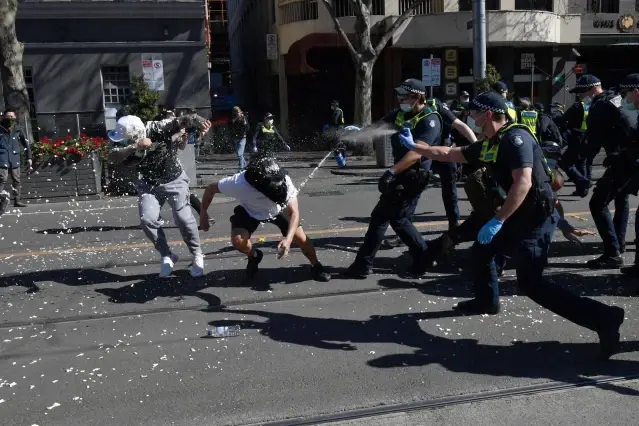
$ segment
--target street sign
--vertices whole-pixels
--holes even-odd
[[[529,69],[533,67],[535,62],[535,54],[533,53],[522,53],[520,58],[521,60],[521,64],[520,68],[523,70],[525,69]]]
[[[426,86],[441,86],[441,58],[426,58],[422,60],[422,80]]]
[[[149,86],[152,91],[161,91],[165,90],[164,82],[163,61],[161,54],[142,54],[141,56],[142,72],[144,80]]]
[[[278,59],[278,45],[277,34],[266,34],[266,52],[267,60],[274,60]]]

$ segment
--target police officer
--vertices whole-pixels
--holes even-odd
[[[32,162],[31,150],[29,141],[25,134],[17,125],[17,119],[16,112],[12,110],[8,110],[3,113],[0,125],[0,192],[3,191],[5,183],[11,178],[11,185],[14,198],[14,207],[26,207],[27,205],[21,201],[20,195],[21,185],[20,176],[21,154],[23,149],[25,150],[28,168],[31,168]]]
[[[504,100],[507,107],[507,114],[511,121],[516,122],[518,121],[518,117],[516,109],[513,103],[507,99],[508,93],[508,89],[507,85],[502,81],[498,81],[493,87],[494,91],[502,96]]]
[[[624,98],[623,107],[626,114],[637,117],[635,119],[634,134],[631,145],[629,145],[626,152],[622,152],[622,156],[628,158],[629,162],[632,162],[631,168],[632,172],[629,180],[623,189],[624,190],[635,195],[639,194],[639,95],[639,72],[626,77],[619,87]],[[634,264],[627,267],[621,268],[621,272],[627,275],[635,277],[639,276],[639,250],[636,250]],[[639,207],[636,212],[635,221],[635,245],[639,244]]]
[[[264,121],[257,124],[252,140],[253,150],[254,154],[260,152],[260,154],[267,155],[274,153],[278,150],[278,145],[281,145],[286,151],[290,151],[291,149],[274,125],[273,115],[270,112],[264,115]]]
[[[330,142],[331,149],[335,149],[335,154],[340,154],[344,160],[346,157],[346,153],[345,146],[340,143],[340,137],[341,131],[344,127],[344,115],[343,110],[339,107],[339,103],[336,99],[331,102],[331,112],[328,123],[324,125],[323,132]]]
[[[586,141],[587,122],[590,106],[581,100],[576,102],[568,108],[562,116],[560,128],[563,134],[567,147],[562,156],[560,164],[568,176],[575,184],[575,191],[572,195],[583,197],[587,196],[591,185],[589,170],[587,166],[588,156]],[[589,84],[588,81],[597,82],[594,78],[590,80],[585,79],[581,82],[585,85]],[[589,101],[588,96],[584,97]]]
[[[427,157],[441,161],[464,162],[481,162],[489,168],[491,177],[507,194],[504,203],[496,216],[483,226],[472,249],[473,272],[475,283],[475,298],[458,304],[457,308],[466,312],[496,314],[500,311],[498,281],[494,261],[495,254],[503,252],[518,255],[520,259],[517,265],[517,284],[534,301],[549,310],[575,323],[597,332],[600,340],[601,358],[607,359],[618,351],[619,339],[619,329],[624,319],[624,310],[618,307],[611,307],[589,298],[581,297],[542,278],[548,247],[559,216],[554,210],[555,199],[552,192],[547,169],[541,149],[527,127],[508,122],[505,101],[495,93],[485,93],[472,100],[470,107],[475,123],[482,126],[483,132],[489,139],[483,142],[460,148],[438,147],[425,146],[408,134],[402,133],[400,140],[406,146]]]
[[[607,155],[604,166],[608,166],[602,178],[598,180],[589,203],[590,211],[604,245],[604,254],[586,263],[589,268],[598,269],[618,268],[624,263],[620,256],[625,250],[625,237],[629,213],[629,193],[620,190],[630,171],[621,164],[613,164],[611,154],[617,153],[631,141],[634,123],[622,111],[622,97],[613,91],[603,91],[599,79],[591,75],[583,75],[571,92],[579,94],[585,105],[590,104],[587,120],[588,162],[591,165],[594,158],[603,146]],[[615,203],[614,219],[612,219],[607,205],[614,199]],[[617,156],[613,158],[621,159]]]
[[[537,135],[538,118],[538,114],[531,104],[529,98],[523,98],[520,102],[520,108],[518,112],[518,122],[528,127],[532,134],[536,137]]]
[[[439,145],[441,136],[441,117],[427,107],[425,97],[426,89],[422,80],[408,79],[395,89],[400,108],[393,111],[383,120],[396,127],[397,133],[391,136],[392,151],[395,164],[383,174],[379,182],[381,196],[371,215],[368,228],[362,245],[359,249],[355,260],[344,273],[349,278],[365,278],[372,270],[373,261],[382,241],[389,224],[402,241],[408,248],[413,260],[411,271],[418,274],[425,272],[425,266],[421,260],[426,248],[426,243],[411,221],[422,191],[428,183],[428,174],[422,167],[423,157],[405,148],[399,140],[399,131],[405,128],[413,135],[415,139],[427,144]]]

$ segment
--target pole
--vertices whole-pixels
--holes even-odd
[[[77,133],[77,137],[79,138],[82,132],[81,133],[80,120],[79,115],[80,114],[76,113],[76,119]]]
[[[474,0],[473,10],[474,14],[473,21],[473,46],[474,68],[473,74],[475,80],[486,78],[486,21],[485,0]]]
[[[534,93],[534,69],[535,71],[534,61],[531,65],[531,94],[530,98],[531,104],[533,103]]]
[[[431,69],[429,75],[430,75],[429,94],[429,98],[433,98],[433,87],[432,83],[433,77],[432,79],[433,63],[433,54],[430,54],[430,67]]]

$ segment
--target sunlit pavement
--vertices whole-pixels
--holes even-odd
[[[635,284],[613,271],[586,271],[583,263],[599,254],[599,238],[587,238],[580,249],[556,234],[548,277],[581,293],[626,308],[622,352],[606,363],[597,362],[597,336],[541,309],[518,292],[509,269],[503,283],[503,312],[496,317],[460,316],[450,308],[468,295],[468,276],[462,270],[468,259],[468,244],[458,249],[452,263],[420,280],[399,278],[409,262],[402,248],[380,252],[374,275],[362,281],[340,279],[337,274],[353,260],[378,195],[376,178],[332,175],[327,164],[309,181],[300,200],[304,227],[314,241],[321,261],[335,274],[331,283],[311,282],[308,265],[298,250],[280,262],[274,256],[277,228],[267,225],[259,230],[255,240],[266,254],[255,282],[244,283],[245,259],[229,246],[228,238],[233,201],[220,196],[208,211],[217,222],[209,233],[202,233],[207,277],[196,281],[187,274],[190,259],[168,210],[164,210],[168,236],[180,258],[173,278],[158,280],[159,258],[138,227],[136,198],[45,204],[12,211],[0,218],[0,425],[205,425],[248,424],[445,398],[550,383],[577,383],[588,377],[639,375],[638,313]],[[510,404],[467,405],[432,411],[441,417],[413,417],[379,424],[436,424],[435,418],[461,423],[470,414],[487,421]],[[447,227],[439,188],[431,188],[422,196],[415,221],[426,238],[434,238]],[[636,388],[610,385],[597,389],[597,400],[608,409],[624,413],[624,395],[636,395]],[[588,210],[588,200],[563,195],[564,205],[574,225],[594,229]],[[225,339],[205,338],[208,326],[240,324],[241,336]],[[313,168],[303,162],[289,170],[294,181],[301,182]],[[634,218],[631,214],[626,263],[634,259]],[[573,391],[555,394],[555,400],[579,400]],[[552,406],[540,396],[530,401],[553,413]],[[460,187],[462,215],[468,214],[468,204]],[[561,192],[571,194],[572,185]]]

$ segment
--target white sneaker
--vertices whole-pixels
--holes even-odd
[[[204,275],[203,264],[203,255],[199,254],[201,255],[195,255],[193,259],[193,261],[191,265],[191,276],[194,277],[201,277]]]
[[[170,276],[173,270],[174,264],[178,260],[178,256],[174,254],[171,254],[171,255],[163,257],[162,260],[161,270],[159,276],[160,278],[164,278]]]

